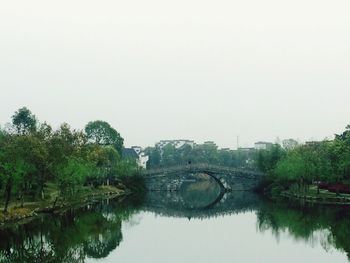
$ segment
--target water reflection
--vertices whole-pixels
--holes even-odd
[[[0,262],[83,262],[87,257],[96,258],[104,258],[119,245],[122,240],[121,224],[123,220],[127,220],[130,215],[136,211],[132,207],[128,208],[117,202],[109,202],[105,201],[77,209],[71,209],[62,214],[48,215],[37,219],[27,224],[21,225],[14,225],[1,230],[0,249]]]
[[[215,229],[222,231],[215,233],[222,236],[228,234],[228,242],[220,243],[220,236],[214,236],[218,240],[211,244],[211,249],[220,248],[222,258],[226,252],[221,250],[227,246],[228,251],[232,250],[231,244],[241,244],[245,238],[251,245],[249,254],[262,253],[259,249],[266,244],[261,243],[259,236],[269,233],[273,233],[273,239],[279,240],[281,245],[291,240],[304,243],[306,248],[321,245],[326,252],[332,249],[345,252],[349,259],[350,247],[350,209],[342,207],[307,206],[282,202],[269,202],[252,193],[238,192],[222,194],[217,184],[209,179],[185,183],[178,192],[151,192],[146,195],[142,205],[114,200],[100,202],[78,209],[73,209],[61,214],[43,216],[27,224],[10,226],[0,231],[0,262],[86,262],[96,258],[103,261],[113,262],[125,259],[118,252],[121,248],[125,253],[137,256],[134,252],[143,249],[145,242],[158,244],[157,249],[166,251],[162,246],[164,237],[173,247],[181,247],[182,243],[179,239],[170,240],[165,236],[156,236],[154,230],[159,228],[159,222],[166,218],[168,225],[163,225],[164,229],[168,229],[167,235],[175,231],[176,226],[182,218],[194,219],[189,229],[181,233],[181,237],[188,242],[203,242],[203,238],[199,236],[196,241],[194,232],[198,235],[196,225],[206,228],[215,225]],[[130,229],[137,229],[140,237],[135,238],[137,244],[126,242],[124,246],[120,246],[123,242],[123,235],[133,235]],[[246,218],[242,221],[237,220],[240,216],[250,214],[256,222],[256,226]],[[270,240],[271,245],[275,250],[274,254],[278,254],[279,245]],[[268,262],[281,262],[268,260],[273,256],[269,253],[264,260]],[[319,259],[311,258],[315,261],[322,262],[321,251],[318,251]],[[183,253],[188,255],[197,252],[184,249]],[[155,218],[144,217],[150,213],[159,215]],[[140,253],[139,262],[148,262]],[[256,232],[251,233],[247,230],[252,227],[257,228]],[[201,233],[209,238],[213,233]],[[248,256],[240,260],[251,262]],[[186,226],[182,220],[180,230]],[[295,252],[290,251],[290,256]],[[155,231],[161,235],[160,231]]]
[[[308,242],[311,245],[319,242],[326,251],[333,247],[346,253],[349,261],[350,261],[350,211],[349,207],[335,207],[316,205],[303,205],[296,203],[289,204],[284,202],[279,202],[275,203],[269,202],[264,202],[264,203],[257,212],[258,225],[258,229],[263,232],[266,231],[272,231],[276,239],[279,239],[281,233],[288,232],[290,236],[296,240]]]
[[[246,192],[222,193],[219,186],[213,181],[209,182],[197,182],[186,186],[178,192],[169,192],[165,191],[155,192],[150,192],[146,195],[143,210],[152,212],[161,215],[169,217],[180,217],[205,219],[206,218],[214,218],[219,216],[236,214],[241,212],[254,211],[260,206],[261,200],[258,195],[250,192]]]

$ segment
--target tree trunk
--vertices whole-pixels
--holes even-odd
[[[12,189],[12,177],[10,177],[7,182],[6,186],[5,195],[5,200],[4,213],[7,213],[8,211],[8,207],[10,200]]]
[[[44,198],[44,181],[41,177],[40,179],[39,186],[39,198],[43,200]]]
[[[21,208],[25,207],[24,206],[24,192],[22,192],[21,197]]]

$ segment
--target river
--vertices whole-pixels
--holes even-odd
[[[349,262],[347,255],[350,251],[350,209],[343,207],[307,206],[283,201],[275,202],[267,201],[252,193],[244,192],[234,192],[220,195],[220,188],[208,179],[197,182],[187,182],[179,192],[150,192],[143,199],[113,200],[103,200],[87,206],[73,209],[54,215],[44,215],[25,224],[9,226],[0,230],[0,262],[114,262],[172,263],[217,262],[267,262],[271,263],[306,262]]]

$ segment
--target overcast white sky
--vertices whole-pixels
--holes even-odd
[[[274,141],[277,136],[281,138],[297,138],[301,140],[320,139],[342,131],[350,120],[350,0],[252,0],[228,1],[182,0],[174,1],[158,0],[98,1],[84,0],[36,1],[20,1],[13,0],[0,2],[0,124],[8,123],[14,111],[25,105],[42,121],[46,120],[55,127],[64,121],[76,128],[83,128],[88,121],[99,119],[106,120],[118,130],[126,140],[126,145],[152,145],[160,139],[189,138],[197,141],[214,140],[221,146],[235,147],[238,134],[241,146],[249,146],[258,140]]]

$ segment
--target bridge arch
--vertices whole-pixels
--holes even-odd
[[[178,190],[185,178],[179,175],[198,173],[203,173],[207,174],[219,184],[222,192],[230,190],[253,190],[258,185],[262,178],[263,174],[256,171],[247,170],[215,165],[201,164],[193,164],[191,165],[181,165],[170,167],[146,170],[142,173],[145,179],[146,186],[148,190],[163,191],[168,191],[166,190],[174,191]],[[219,179],[223,179],[227,186]]]

